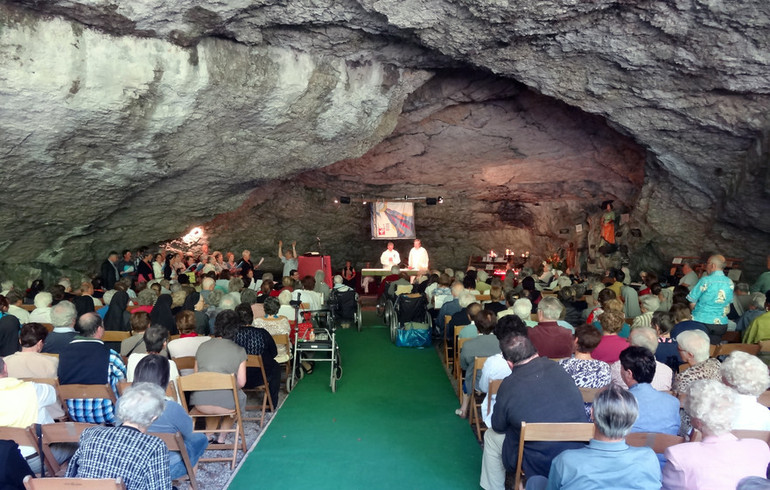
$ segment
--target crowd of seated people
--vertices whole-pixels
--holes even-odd
[[[424,293],[434,309],[435,322],[449,342],[455,326],[469,324],[461,330],[459,338],[479,339],[478,345],[465,342],[459,356],[463,374],[462,403],[456,414],[467,417],[471,398],[485,395],[493,379],[504,379],[499,391],[481,404],[481,417],[486,427],[481,485],[485,489],[502,489],[516,465],[520,421],[543,422],[593,421],[597,425],[595,438],[575,461],[586,462],[603,450],[603,442],[624,451],[634,459],[644,457],[649,467],[630,479],[643,488],[694,488],[688,474],[697,471],[698,460],[683,460],[677,447],[655,456],[650,449],[634,451],[623,441],[626,433],[649,432],[684,437],[685,455],[701,436],[709,442],[715,433],[695,407],[686,402],[702,380],[713,380],[732,390],[730,410],[715,406],[714,411],[727,410],[735,419],[731,429],[767,430],[770,411],[756,399],[770,387],[767,365],[755,356],[738,351],[721,360],[710,356],[712,348],[724,342],[722,335],[727,331],[767,333],[750,341],[770,339],[770,306],[763,292],[747,293],[740,318],[729,319],[728,312],[736,310],[733,292],[737,287],[724,275],[725,259],[720,256],[711,256],[701,277],[687,268],[680,284],[659,284],[665,275],[647,271],[639,291],[629,284],[627,273],[616,269],[603,276],[592,275],[551,277],[555,292],[529,273],[522,280],[489,278],[486,288],[477,286],[478,276],[473,270],[451,274],[433,270],[430,277],[415,280],[412,291]],[[567,462],[566,457],[551,463],[570,444],[537,443],[525,445],[523,468],[526,476],[554,476],[542,488],[593,488],[579,485],[581,465]],[[752,455],[750,463],[724,468],[724,480],[736,483],[743,477],[764,477],[770,458],[765,443],[764,450]],[[597,421],[591,404],[567,386],[578,388],[604,388],[613,406],[600,408],[612,421]],[[467,373],[474,357],[487,357],[476,385],[477,394],[470,393]],[[502,352],[488,345],[485,315],[497,315],[496,337]],[[481,304],[475,300],[479,291],[495,291],[495,298]],[[394,269],[387,289],[407,284]],[[607,425],[620,422],[610,414],[620,409],[626,418],[616,431]],[[563,372],[552,371],[551,362]],[[604,472],[611,482],[613,473]],[[481,344],[489,348],[477,352]],[[716,427],[717,436],[725,429]]]
[[[437,271],[413,281],[396,269],[380,285],[384,295],[406,290],[425,294],[439,329],[449,338],[456,325],[463,325],[464,350],[458,356],[463,369],[469,371],[474,357],[488,357],[471,393],[467,379],[459,415],[467,416],[472,396],[485,394],[492,380],[505,379],[489,406],[482,404],[482,419],[487,426],[481,484],[485,488],[503,488],[506,474],[515,468],[520,421],[594,421],[598,440],[622,448],[627,424],[632,431],[677,432],[693,445],[701,433],[705,442],[725,439],[724,448],[732,447],[725,433],[734,428],[770,429],[768,411],[756,400],[770,385],[765,365],[755,357],[737,351],[722,361],[709,356],[711,347],[729,327],[753,342],[770,338],[770,322],[766,294],[758,290],[737,302],[732,295],[735,287],[724,274],[724,258],[712,256],[702,277],[688,271],[678,284],[660,285],[661,276],[648,271],[640,292],[628,284],[627,272],[615,269],[604,276],[549,274],[558,291],[549,291],[530,270],[521,277],[490,278],[482,271]],[[283,254],[284,272],[277,282],[270,273],[259,274],[246,250],[237,261],[234,254],[215,253],[195,259],[179,254],[137,254],[142,260],[134,261],[130,252],[108,254],[100,276],[74,290],[67,279],[47,289],[39,279],[22,292],[6,281],[0,299],[0,346],[4,375],[0,381],[0,400],[24,392],[36,417],[0,411],[0,425],[23,426],[61,416],[46,389],[18,379],[35,374],[55,375],[60,383],[115,384],[132,374],[138,387],[151,382],[161,389],[177,374],[168,357],[196,357],[196,369],[233,373],[239,387],[250,387],[265,382],[244,367],[247,354],[262,354],[271,395],[276,401],[281,369],[291,353],[271,335],[289,334],[296,310],[291,303],[298,298],[315,308],[324,304],[330,292],[322,274],[298,278],[294,249]],[[561,482],[571,466],[567,457],[556,459],[563,450],[582,445],[545,443],[541,448],[525,449],[524,470],[526,477],[557,475]],[[110,399],[67,400],[70,418],[105,425],[120,423]],[[730,391],[728,411],[735,420],[727,427],[713,421],[698,396],[704,380],[716,382]],[[694,463],[674,448],[657,458],[663,465],[663,485],[667,488],[685,488]],[[87,468],[89,457],[120,432],[91,432],[72,469]],[[191,400],[201,411],[213,413],[228,409],[233,400],[200,393]],[[584,401],[579,389],[608,387],[608,405],[596,407]],[[596,417],[596,410],[607,415],[621,408],[629,422],[615,429]],[[731,481],[744,476],[765,476],[744,464],[725,469]],[[106,330],[130,333],[121,345],[109,346],[101,340]],[[225,431],[230,418],[212,419],[210,429]],[[42,371],[30,372],[30,359],[48,354],[59,355],[33,364]],[[750,460],[758,467],[765,453],[753,450]],[[152,373],[137,379],[145,362],[153,365]],[[128,418],[129,423],[141,431],[148,421]],[[350,287],[335,276],[334,289]],[[199,456],[201,443],[187,451]],[[728,319],[733,310],[742,312],[738,318]],[[73,455],[64,448],[57,458]],[[224,432],[213,439],[222,442]]]
[[[66,419],[94,424],[98,428],[85,430],[79,445],[54,448],[54,455],[60,464],[70,460],[67,475],[82,477],[122,477],[128,488],[171,488],[171,480],[183,476],[187,470],[176,452],[166,456],[165,445],[135,434],[150,432],[181,432],[193,466],[209,444],[209,437],[192,431],[192,421],[181,406],[162,394],[177,377],[199,371],[233,373],[239,388],[252,388],[267,382],[273,403],[277,407],[282,371],[279,364],[288,362],[292,354],[284,342],[277,346],[271,335],[289,334],[296,309],[290,304],[293,296],[317,309],[325,305],[331,288],[318,285],[324,273],[298,280],[294,264],[276,289],[270,272],[254,280],[254,267],[246,250],[238,263],[229,252],[227,261],[217,252],[196,262],[178,254],[136,254],[142,259],[135,263],[129,250],[121,254],[110,253],[102,268],[102,276],[81,284],[75,291],[66,277],[48,289],[41,279],[33,282],[25,292],[16,289],[11,281],[3,281],[4,294],[0,296],[0,426],[24,428]],[[60,384],[108,385],[114,396],[107,398],[67,399],[63,408],[52,384],[24,381],[31,378],[55,380]],[[233,400],[214,392],[193,392],[190,402],[202,413],[218,413],[232,408]],[[226,430],[233,424],[231,417],[207,418],[207,428],[214,430],[213,442],[224,442]],[[18,474],[40,473],[43,467],[33,448],[22,448],[20,455],[29,469]],[[267,379],[263,381],[260,370],[245,369],[246,355],[261,355]],[[195,357],[194,368],[179,372],[174,358]],[[103,342],[105,332],[124,332],[128,336],[119,342]],[[295,262],[292,251],[284,255],[290,265]],[[239,403],[245,408],[245,395],[239,389]],[[127,390],[117,387],[123,382],[134,382]],[[278,313],[283,301],[287,307],[282,315]]]

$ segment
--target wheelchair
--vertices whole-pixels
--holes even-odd
[[[352,289],[344,291],[333,289],[330,293],[328,305],[331,315],[331,320],[335,327],[339,327],[341,323],[348,323],[355,324],[358,332],[360,332],[362,323],[361,307],[358,294]]]

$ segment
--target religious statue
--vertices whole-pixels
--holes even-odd
[[[601,207],[604,212],[602,216],[601,225],[601,234],[602,242],[611,245],[615,245],[615,215],[612,204],[613,200],[603,201]]]

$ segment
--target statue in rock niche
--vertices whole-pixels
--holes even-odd
[[[615,245],[616,242],[615,237],[615,221],[616,217],[613,209],[612,200],[609,200],[602,202],[601,207],[603,211],[601,222],[601,238],[602,240],[601,245]]]

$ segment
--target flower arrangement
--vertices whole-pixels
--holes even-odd
[[[544,265],[547,264],[553,269],[564,271],[566,266],[565,262],[560,256],[558,252],[548,253],[544,262]]]

